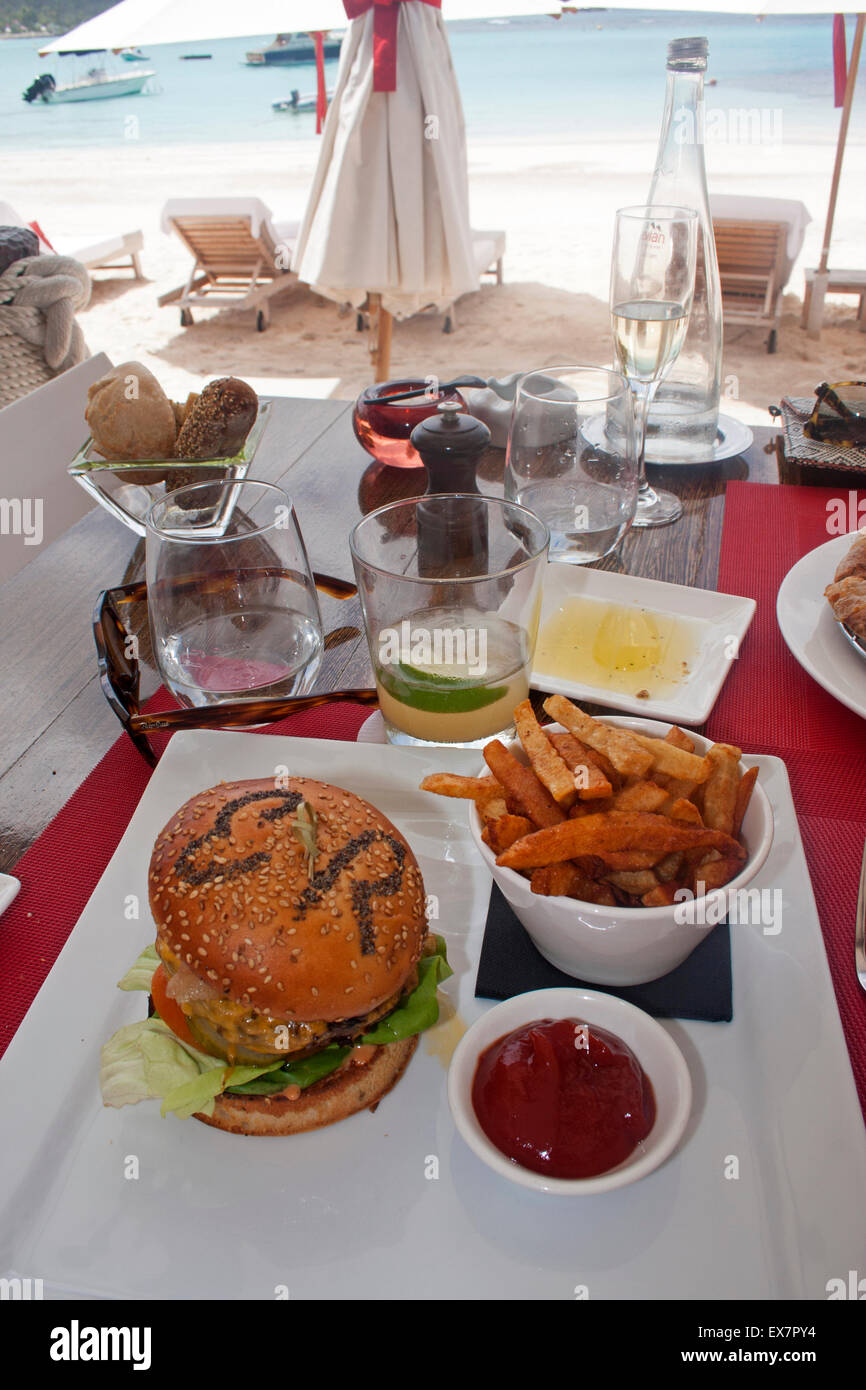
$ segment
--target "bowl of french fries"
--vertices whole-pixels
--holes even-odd
[[[513,712],[518,736],[507,745],[496,739],[484,748],[485,772],[474,779],[441,772],[424,779],[423,789],[470,800],[470,828],[481,858],[540,953],[559,970],[591,984],[634,985],[657,979],[679,966],[724,917],[732,895],[746,888],[764,865],[773,840],[773,818],[769,800],[757,781],[757,769],[745,766],[739,749],[655,721],[621,717],[594,719],[562,696],[551,696],[543,707],[554,723],[540,724],[527,700]]]

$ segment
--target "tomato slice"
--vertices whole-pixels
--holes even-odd
[[[164,964],[160,963],[153,976],[151,986],[151,995],[155,1009],[161,1019],[180,1040],[194,1047],[199,1046],[189,1029],[186,1017],[177,1001],[167,995],[167,989],[169,977]]]

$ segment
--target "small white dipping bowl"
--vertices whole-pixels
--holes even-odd
[[[539,951],[554,967],[582,981],[615,986],[637,985],[662,977],[681,964],[712,930],[719,905],[727,902],[727,895],[747,886],[764,865],[773,841],[773,814],[759,780],[754,789],[740,834],[749,854],[740,873],[722,888],[694,901],[696,920],[689,920],[684,904],[659,907],[608,907],[561,896],[546,896],[532,893],[529,880],[514,870],[496,865],[496,857],[480,836],[484,826],[474,805],[469,808],[470,828],[475,843],[494,880]],[[650,720],[604,716],[605,724],[663,738],[671,725]],[[711,747],[711,741],[689,731],[699,755]],[[519,760],[528,762],[518,739],[508,745]],[[549,725],[551,731],[559,731],[560,725]]]
[[[676,1147],[686,1128],[691,1108],[692,1090],[690,1074],[682,1053],[664,1028],[644,1011],[616,997],[581,988],[556,988],[521,994],[492,1007],[468,1029],[454,1052],[448,1075],[448,1100],[459,1133],[476,1155],[502,1177],[536,1191],[565,1196],[591,1195],[611,1191],[636,1181],[659,1167]],[[481,1126],[472,1103],[472,1088],[479,1057],[491,1044],[520,1027],[547,1018],[554,1019],[571,1017],[610,1031],[630,1047],[652,1084],[656,1103],[656,1120],[649,1134],[620,1165],[600,1175],[583,1179],[548,1178],[511,1160],[490,1141]]]

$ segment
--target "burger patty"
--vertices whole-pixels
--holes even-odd
[[[202,997],[201,983],[196,976],[195,997],[186,999],[169,985],[169,993],[177,998],[191,1032],[204,1051],[232,1062],[255,1062],[279,1057],[297,1060],[315,1053],[334,1042],[352,1042],[392,1011],[404,995],[417,987],[418,969],[414,969],[398,992],[365,1015],[334,1021],[292,1021],[250,1008],[213,991]],[[161,942],[158,949],[170,978],[186,969]]]

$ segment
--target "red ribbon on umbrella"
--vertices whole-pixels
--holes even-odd
[[[833,34],[834,92],[834,104],[835,108],[841,108],[844,104],[847,81],[847,62],[845,20],[844,14],[834,15]]]
[[[396,90],[397,33],[398,7],[401,3],[423,3],[441,10],[441,0],[343,0],[346,15],[351,20],[358,18],[372,9],[374,13],[374,37],[373,41],[374,75],[373,90],[377,92],[391,92]]]
[[[326,115],[328,106],[324,66],[324,35],[320,30],[313,34],[317,75],[316,130],[317,135],[321,133]]]

